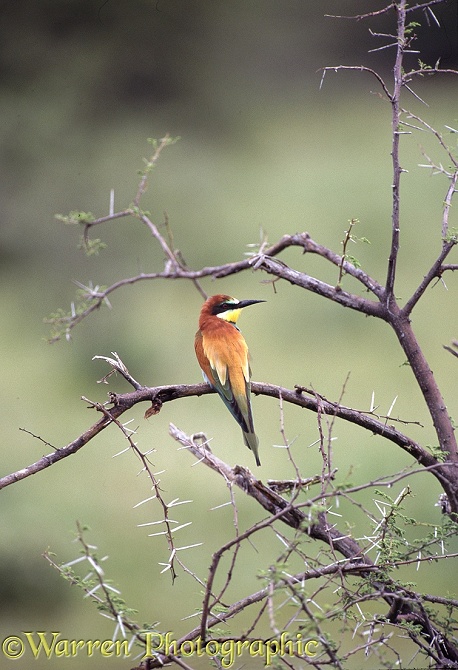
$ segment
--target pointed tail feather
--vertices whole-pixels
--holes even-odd
[[[243,432],[244,440],[247,447],[253,452],[256,462],[256,466],[261,466],[261,464],[258,453],[258,449],[259,441],[257,435],[253,432]]]

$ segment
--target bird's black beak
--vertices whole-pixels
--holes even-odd
[[[242,300],[241,302],[240,300],[236,306],[237,309],[245,308],[244,307],[255,304],[265,302],[265,300]]]

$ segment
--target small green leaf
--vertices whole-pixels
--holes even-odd
[[[353,265],[354,267],[358,269],[361,268],[361,264],[354,256],[347,254],[345,256],[345,260]]]
[[[458,241],[458,229],[454,228],[450,228],[447,232],[443,239],[444,239],[445,242],[452,242],[457,245]]]
[[[94,215],[90,212],[75,211],[71,211],[68,215],[55,214],[55,218],[60,221],[67,225],[85,225],[89,223],[92,223],[95,219]]]
[[[99,238],[93,239],[85,238],[83,235],[78,246],[78,249],[83,249],[88,257],[89,256],[98,255],[101,250],[106,248],[107,244],[101,241]]]

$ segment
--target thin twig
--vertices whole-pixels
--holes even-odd
[[[395,62],[393,71],[394,75],[393,92],[390,100],[392,109],[392,147],[391,151],[393,175],[392,190],[392,220],[391,243],[386,282],[386,294],[385,298],[388,309],[392,310],[395,302],[394,287],[399,246],[400,226],[400,179],[402,171],[399,155],[400,127],[400,100],[403,83],[403,57],[406,44],[405,30],[406,12],[406,0],[400,0],[400,3],[393,3],[397,14],[397,45]]]
[[[325,74],[330,71],[336,72],[342,70],[351,70],[363,72],[367,72],[377,79],[380,85],[388,100],[392,100],[392,95],[389,90],[383,78],[374,70],[366,66],[359,66],[340,65],[336,66],[329,66],[322,68],[323,74],[320,86],[321,89]]]

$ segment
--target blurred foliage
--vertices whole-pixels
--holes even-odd
[[[84,210],[99,216],[108,212],[110,188],[115,188],[115,208],[128,207],[135,194],[148,138],[170,132],[184,139],[163,154],[143,202],[159,226],[166,210],[176,245],[193,268],[238,259],[266,233],[272,243],[283,233],[307,230],[322,243],[341,251],[349,218],[359,218],[357,235],[372,243],[351,245],[351,254],[379,280],[383,280],[388,249],[391,188],[389,106],[371,93],[376,83],[354,73],[328,74],[320,92],[321,66],[345,63],[369,65],[390,76],[390,50],[366,53],[381,44],[369,36],[368,27],[386,33],[385,19],[366,23],[324,18],[324,13],[353,14],[367,9],[367,1],[327,0],[323,3],[190,1],[5,0],[0,10],[3,31],[0,50],[1,148],[0,344],[4,384],[0,390],[3,412],[2,470],[4,474],[36,460],[50,448],[17,429],[24,427],[57,447],[81,433],[96,417],[79,399],[82,395],[104,401],[106,389],[95,384],[108,370],[92,356],[118,351],[136,378],[149,385],[201,380],[192,345],[201,300],[190,284],[140,284],[122,289],[110,303],[77,328],[72,344],[45,345],[49,333],[41,319],[61,307],[67,312],[77,290],[71,280],[102,285],[162,266],[162,254],[138,222],[122,220],[97,231],[106,247],[90,258],[77,249],[80,231],[55,221],[55,213]],[[114,429],[73,457],[2,492],[0,568],[1,637],[22,630],[61,630],[70,637],[111,637],[112,627],[49,571],[40,554],[48,547],[70,560],[74,555],[71,542],[77,519],[90,525],[100,549],[110,555],[110,574],[131,606],[151,620],[151,602],[171,603],[162,613],[162,626],[178,633],[186,627],[175,619],[166,576],[159,577],[159,562],[166,548],[135,525],[150,520],[146,509],[132,507],[149,494],[144,481],[136,478],[138,464],[126,455],[111,459],[124,446]],[[397,394],[396,410],[402,418],[427,422],[422,402],[396,344],[383,326],[287,286],[263,284],[261,275],[246,274],[218,282],[217,290],[243,297],[269,300],[254,320],[245,315],[241,325],[252,350],[254,378],[287,385],[312,383],[319,392],[335,399],[351,370],[344,402],[355,407],[369,407],[372,389],[381,412],[386,412]],[[193,501],[203,520],[185,538],[206,543],[189,560],[196,570],[232,531],[230,514],[207,509],[227,501],[219,481],[195,467],[166,434],[170,419],[189,433],[204,430],[213,437],[212,448],[234,463],[251,458],[222,407],[210,396],[165,407],[159,416],[144,422],[141,409],[133,413],[141,444],[155,446],[157,471],[166,468],[163,487]],[[417,284],[440,246],[440,212],[446,183],[417,168],[423,149],[437,153],[436,146],[425,133],[403,138],[403,228],[398,289],[403,299]],[[456,412],[456,386],[443,345],[458,335],[457,288],[447,276],[448,292],[438,283],[414,312],[415,325],[452,411]],[[360,482],[406,465],[406,457],[377,438],[361,438],[352,426],[338,426],[334,461],[343,479]],[[453,1],[436,9],[440,27],[427,15],[418,29],[423,62],[457,67],[457,6]],[[405,101],[443,131],[444,124],[457,127],[456,83],[443,77],[420,81],[415,91],[431,105],[427,109],[414,97]],[[280,441],[278,408],[265,398],[255,398],[254,409],[263,457],[263,476],[293,476],[280,451],[271,447]],[[286,407],[286,429],[296,454],[306,452],[310,476],[319,471],[320,461],[314,448],[315,418]],[[429,484],[420,497],[412,498],[408,512],[437,520],[437,489]],[[289,251],[284,258],[311,273],[324,271],[318,261]],[[259,560],[253,550],[240,590],[252,588]],[[179,599],[195,591],[195,584],[183,574],[175,588]],[[73,659],[72,668],[107,668],[106,660]],[[450,580],[445,570],[431,575],[439,592]],[[412,436],[433,443],[432,431],[414,427]],[[37,660],[34,668],[62,667],[62,661]],[[240,522],[251,523],[254,511],[245,504]],[[269,550],[270,536],[256,546],[261,555]],[[110,379],[110,388],[125,390],[123,381]],[[208,280],[204,287],[211,293],[217,287]]]

